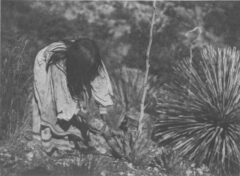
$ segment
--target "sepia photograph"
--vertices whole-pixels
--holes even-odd
[[[240,1],[216,1],[148,0],[144,1],[114,0],[1,0],[1,41],[0,78],[0,176],[240,176]]]

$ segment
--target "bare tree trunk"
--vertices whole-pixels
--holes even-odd
[[[138,130],[139,134],[141,134],[143,129],[143,122],[144,118],[145,102],[146,96],[148,89],[148,78],[150,66],[149,60],[150,62],[150,53],[152,44],[153,32],[155,22],[156,10],[156,0],[154,0],[153,4],[153,8],[151,24],[149,38],[148,48],[147,48],[145,64],[146,64],[146,68],[144,80],[143,87],[143,95],[141,100],[140,109],[140,114]]]

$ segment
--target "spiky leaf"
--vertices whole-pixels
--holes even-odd
[[[168,96],[166,100],[160,100],[159,105],[159,113],[164,114],[165,118],[159,118],[156,128],[156,136],[160,145],[170,145],[182,155],[200,164],[205,163],[211,168],[217,168],[224,171],[229,172],[240,168],[240,80],[240,52],[233,48],[216,49],[211,46],[202,49],[201,57],[194,59],[196,63],[191,66],[188,58],[184,59],[175,69],[177,78],[172,84],[167,86]]]

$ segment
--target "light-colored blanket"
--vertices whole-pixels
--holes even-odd
[[[61,51],[66,49],[66,46],[60,42],[55,42],[39,51],[36,57],[34,65],[34,89],[33,110],[33,132],[36,134],[40,134],[40,129],[41,125],[46,126],[50,128],[52,133],[62,136],[72,134],[82,137],[80,131],[76,128],[71,125],[66,129],[66,128],[63,129],[58,123],[59,119],[65,121],[66,123],[71,120],[74,115],[78,113],[79,110],[81,110],[83,102],[77,102],[73,100],[68,89],[67,84],[65,72],[65,61],[63,60],[56,64],[49,67],[48,72],[46,70],[46,65],[48,61],[52,55],[55,51]],[[105,107],[109,106],[113,104],[111,97],[113,93],[111,83],[108,74],[103,63],[103,68],[99,70],[99,75],[91,82],[92,88],[92,95],[96,102],[100,105],[101,109]],[[46,132],[42,134],[42,138],[45,135],[46,140],[48,140],[50,134],[47,130]]]

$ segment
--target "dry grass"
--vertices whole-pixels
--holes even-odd
[[[25,49],[29,47],[28,41],[22,38],[15,41],[16,43],[15,47],[11,47],[7,45],[3,45],[2,52],[3,50],[2,57],[2,70],[1,68],[2,84],[1,88],[2,94],[2,100],[1,123],[1,127],[3,134],[3,136],[7,137],[19,134],[22,129],[22,125],[25,128],[29,120],[27,117],[29,117],[29,113],[28,106],[31,100],[31,86],[32,77],[31,73],[32,63],[30,60],[29,50],[27,53]]]

